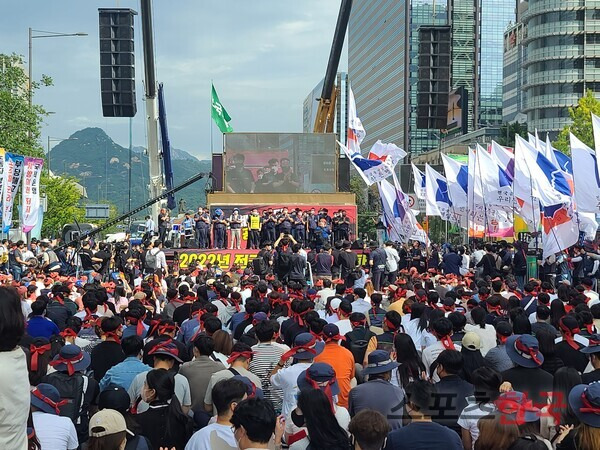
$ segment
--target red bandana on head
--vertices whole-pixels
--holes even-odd
[[[30,345],[30,361],[31,361],[30,365],[31,371],[37,371],[38,367],[38,363],[39,355],[42,355],[47,352],[51,350],[51,344],[49,343],[44,345],[36,346],[33,344]]]
[[[313,337],[310,341],[303,345],[296,346],[292,348],[287,352],[282,355],[280,359],[283,361],[288,359],[293,356],[300,351],[304,351],[316,356],[316,351],[314,347],[317,341],[317,337],[313,332]]]
[[[242,352],[232,352],[229,356],[227,360],[227,363],[231,365],[237,359],[242,357],[248,360],[252,359],[252,357],[254,354],[254,352],[249,351],[246,351]]]
[[[559,322],[559,327],[563,333],[565,340],[569,346],[578,351],[580,347],[574,339],[574,335],[580,333],[580,329],[578,328],[571,329],[565,325],[562,317]]]

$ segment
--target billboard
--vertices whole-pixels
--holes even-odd
[[[331,133],[316,134],[310,133],[225,133],[224,138],[224,191],[232,193],[336,193],[336,161],[337,155],[335,134]]]

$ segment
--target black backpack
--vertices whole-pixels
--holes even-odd
[[[70,418],[75,425],[80,442],[87,440],[88,425],[89,421],[86,415],[88,411],[83,411],[84,401],[85,395],[89,386],[89,380],[87,376],[77,373],[71,376],[63,372],[55,372],[44,377],[43,382],[51,384],[59,391],[61,399],[67,401],[67,403],[59,407],[60,416]]]
[[[283,251],[279,251],[278,253],[277,262],[277,269],[279,273],[285,273],[290,270],[291,264],[291,254],[287,253]]]
[[[353,355],[355,362],[362,365],[370,339],[376,335],[368,329],[363,327],[359,327],[345,334],[346,339],[343,344]]]
[[[259,253],[256,258],[252,261],[252,267],[254,274],[261,276],[263,276],[266,274],[268,270],[268,266],[263,256],[263,252],[259,252]]]

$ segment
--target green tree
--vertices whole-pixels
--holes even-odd
[[[44,187],[47,198],[47,210],[44,216],[42,231],[42,236],[59,236],[64,225],[68,223],[72,223],[76,220],[80,222],[83,221],[85,214],[85,209],[79,206],[79,201],[81,197],[80,193],[76,185],[76,179],[69,177],[58,177],[54,176],[49,178],[44,174],[41,179],[41,183]]]
[[[511,123],[505,123],[501,125],[500,130],[500,134],[497,141],[500,145],[508,147],[514,147],[515,135],[519,135],[522,137],[526,138],[527,134],[527,128],[526,124],[522,124],[518,122]]]
[[[600,101],[594,95],[593,90],[587,90],[585,95],[578,102],[578,106],[569,108],[569,113],[572,123],[564,127],[559,134],[556,141],[554,142],[553,146],[566,154],[570,155],[570,145],[569,132],[573,133],[580,140],[590,147],[594,149],[594,142],[591,113],[600,116]]]
[[[14,54],[10,55],[0,54],[0,146],[10,151],[29,156],[44,157],[43,147],[40,142],[41,128],[44,118],[49,114],[42,106],[34,104],[30,107],[29,102],[28,77],[25,72],[22,56]],[[32,82],[31,90],[34,92],[43,86],[49,86],[53,83],[50,77],[42,76],[41,80]]]

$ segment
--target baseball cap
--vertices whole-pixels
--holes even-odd
[[[462,347],[468,350],[473,351],[480,350],[482,346],[480,336],[473,332],[466,332],[462,339]]]
[[[89,423],[89,433],[90,437],[101,437],[126,431],[126,423],[122,414],[115,410],[109,409],[103,409],[92,416]]]

